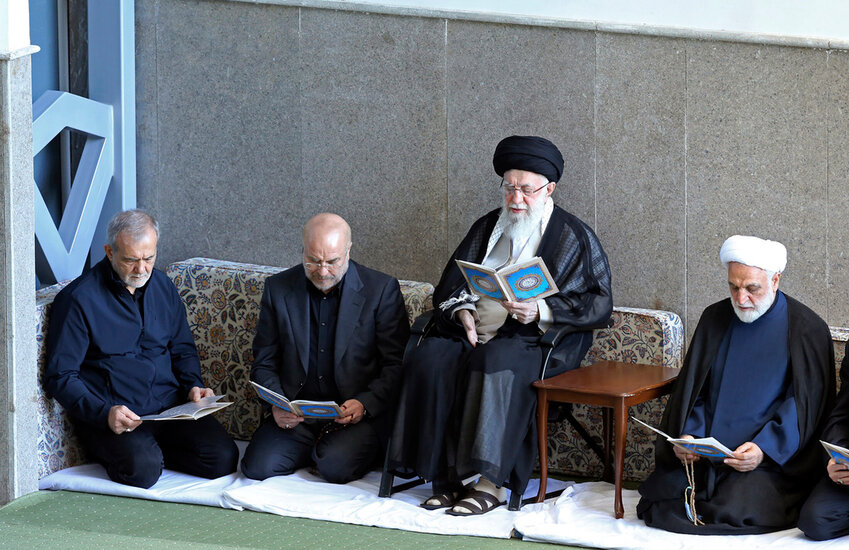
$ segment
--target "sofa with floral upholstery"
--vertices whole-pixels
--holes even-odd
[[[250,438],[260,419],[260,405],[248,383],[250,366],[252,362],[251,346],[259,313],[259,305],[265,279],[284,268],[239,263],[200,258],[194,258],[169,265],[165,272],[174,282],[185,305],[189,324],[195,338],[206,384],[235,404],[217,413],[217,417],[235,438],[245,440]],[[583,364],[606,359],[679,368],[683,362],[684,332],[680,318],[674,312],[616,307],[609,327],[595,331],[595,339]],[[39,431],[38,450],[39,478],[61,469],[86,462],[73,434],[73,427],[56,401],[41,392],[39,396]],[[600,460],[566,422],[549,426],[550,470],[570,475],[599,476],[603,467]],[[630,480],[643,480],[654,466],[651,435],[631,424],[629,428],[624,477]],[[431,308],[432,284],[412,281],[400,281],[410,321]],[[63,283],[37,291],[39,377],[44,368],[44,348],[50,304]],[[595,439],[601,442],[601,411],[598,407],[574,406],[573,413]],[[632,408],[630,413],[652,424],[659,423],[665,401],[663,397]],[[841,359],[847,334],[845,330],[834,329],[835,349]]]

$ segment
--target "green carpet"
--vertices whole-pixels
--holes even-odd
[[[493,550],[510,549],[541,550],[548,548],[566,549],[570,547],[491,538],[422,534],[390,529],[360,526],[193,505],[168,503],[64,491],[41,491],[19,498],[0,509],[0,548],[60,549],[210,549],[235,548],[369,550],[406,548],[466,550],[481,549]]]

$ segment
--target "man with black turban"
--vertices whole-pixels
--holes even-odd
[[[433,482],[434,495],[421,505],[427,509],[447,508],[452,515],[474,515],[486,512],[506,501],[505,481],[520,494],[525,490],[536,457],[535,394],[531,384],[539,378],[542,359],[539,337],[548,327],[568,327],[569,332],[552,352],[546,374],[552,376],[578,367],[592,341],[592,329],[606,324],[612,311],[611,280],[607,258],[595,234],[585,223],[554,204],[550,197],[563,171],[563,158],[555,145],[542,137],[513,135],[499,142],[492,161],[496,172],[502,179],[503,206],[477,219],[448,262],[434,294],[435,328],[405,359],[404,380],[390,453],[390,470],[404,477],[415,474]],[[540,255],[555,280],[560,292],[535,302],[492,301],[471,294],[455,260],[459,259],[495,267],[527,260]],[[481,474],[477,484],[464,490],[459,476]]]

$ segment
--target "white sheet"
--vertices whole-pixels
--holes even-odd
[[[62,470],[49,475],[39,481],[39,490],[65,490],[121,496],[161,501],[204,505],[241,510],[240,506],[225,498],[224,493],[225,489],[246,486],[257,483],[237,473],[211,480],[169,470],[164,470],[159,480],[150,489],[143,489],[114,482],[110,480],[104,468],[98,464],[87,464]]]
[[[363,479],[344,485],[327,483],[303,469],[289,476],[274,477],[261,482],[248,479],[239,473],[209,480],[165,469],[159,481],[147,490],[120,484],[109,480],[104,468],[98,464],[88,464],[62,470],[39,480],[39,490],[68,490],[161,501],[197,504],[238,510],[247,509],[281,515],[439,534],[457,534],[504,538],[510,538],[517,517],[540,508],[545,504],[527,505],[517,512],[510,512],[504,505],[482,516],[468,518],[449,516],[443,510],[429,511],[419,508],[419,503],[431,495],[431,484],[422,485],[394,495],[390,498],[377,497],[380,478],[380,472],[371,472]],[[533,479],[525,492],[525,498],[536,496],[538,481]],[[560,489],[570,484],[551,479],[548,484],[548,491]]]
[[[292,475],[275,477],[247,487],[232,488],[225,491],[225,496],[235,504],[248,509],[281,515],[438,534],[457,534],[501,538],[510,538],[516,518],[540,508],[545,504],[529,504],[516,512],[510,512],[504,505],[482,516],[472,517],[455,517],[446,514],[444,510],[429,511],[419,507],[420,503],[432,494],[430,483],[394,495],[390,498],[381,498],[376,495],[380,479],[380,472],[371,472],[362,479],[342,486],[325,483],[305,470],[301,470]],[[538,486],[534,478],[525,493],[526,498],[536,494]],[[547,484],[550,492],[568,484],[553,479]]]
[[[720,548],[724,550],[767,548],[779,550],[790,549],[849,549],[849,536],[831,541],[816,542],[806,539],[799,529],[792,529],[769,534],[736,536],[713,536],[681,535],[647,527],[636,515],[635,509],[640,496],[636,490],[623,490],[624,519],[616,520],[613,515],[614,490],[612,484],[599,482],[572,485],[553,503],[546,503],[535,510],[524,513],[516,519],[515,528],[527,540],[616,549],[653,550],[660,548],[672,548],[684,550],[706,550]]]
[[[656,550],[661,547],[688,550],[772,548],[777,550],[796,549],[849,549],[849,537],[823,542],[808,541],[798,529],[762,535],[734,536],[701,536],[676,534],[646,527],[636,516],[635,508],[639,497],[636,491],[623,490],[624,518],[617,521],[613,516],[613,485],[601,482],[575,484],[549,480],[549,491],[566,486],[562,496],[555,501],[527,505],[515,513],[501,506],[482,517],[455,517],[445,514],[443,510],[427,511],[417,505],[432,493],[428,483],[385,498],[377,497],[380,472],[372,472],[362,479],[345,485],[328,484],[304,469],[292,475],[271,478],[261,482],[250,480],[238,473],[211,480],[166,470],[156,484],[149,489],[131,487],[110,481],[101,465],[89,464],[59,471],[44,478],[38,483],[41,490],[69,490],[163,501],[197,504],[240,510],[247,509],[281,515],[430,533],[509,538],[516,529],[526,540],[615,549]],[[525,498],[536,494],[537,480],[531,480]]]

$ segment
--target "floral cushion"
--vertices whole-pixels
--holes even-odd
[[[266,278],[285,268],[236,263],[202,258],[195,258],[171,264],[166,271],[173,281],[186,307],[188,321],[198,349],[204,382],[218,394],[224,394],[233,404],[215,415],[233,437],[248,441],[259,424],[261,413],[260,403],[249,383],[250,368],[253,360],[251,347],[260,310],[260,302]],[[409,318],[413,319],[430,307],[430,296],[434,290],[431,284],[411,281],[399,281]]]
[[[61,406],[56,400],[46,394],[43,389],[42,378],[46,362],[45,344],[52,302],[60,290],[71,281],[65,281],[36,291],[37,326],[36,331],[37,349],[37,374],[38,378],[37,393],[38,424],[37,457],[38,475],[39,479],[61,469],[85,463],[85,456],[74,434],[74,427]]]

